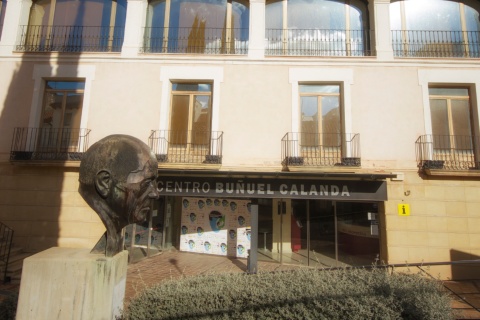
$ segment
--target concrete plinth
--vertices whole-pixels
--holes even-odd
[[[124,251],[112,257],[106,257],[101,254],[90,254],[90,249],[59,248],[54,247],[32,256],[24,260],[16,320],[31,319],[44,320],[63,319],[106,319],[110,320],[119,315],[122,308],[125,292],[128,257],[128,252]]]

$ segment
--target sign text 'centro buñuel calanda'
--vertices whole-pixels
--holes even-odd
[[[234,197],[249,198],[291,198],[314,199],[361,200],[371,200],[382,201],[387,200],[386,185],[384,181],[361,181],[339,180],[304,180],[282,179],[240,179],[222,178],[186,177],[164,177],[160,176],[157,180],[157,185],[161,195],[196,196]]]

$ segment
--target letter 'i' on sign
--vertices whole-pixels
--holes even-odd
[[[398,204],[398,215],[403,216],[409,216],[410,214],[410,208],[408,204],[401,203],[403,204]]]

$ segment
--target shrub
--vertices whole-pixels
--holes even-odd
[[[147,289],[132,300],[122,316],[123,320],[150,319],[372,319],[453,319],[448,293],[443,290],[441,284],[437,281],[423,277],[418,274],[390,274],[382,269],[367,270],[363,269],[324,270],[312,269],[298,269],[293,271],[268,273],[259,273],[255,275],[239,274],[213,274],[168,281]]]
[[[18,300],[18,295],[14,294],[13,294],[11,295],[10,295],[6,298],[0,303],[0,319],[7,320],[15,320],[17,304]]]

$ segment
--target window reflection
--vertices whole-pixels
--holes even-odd
[[[240,1],[222,0],[218,1],[206,0],[155,0],[149,2],[146,24],[144,50],[148,52],[204,53],[242,53],[248,46],[249,9],[246,1]]]
[[[22,32],[22,45],[18,50],[33,51],[67,51],[71,52],[90,51],[119,51],[123,42],[123,34],[126,16],[127,0],[87,0],[83,1],[71,0],[38,0],[33,2],[30,10],[28,30]]]
[[[368,44],[368,34],[364,31],[368,30],[368,12],[366,4],[361,1],[304,0],[282,0],[278,1],[266,1],[266,36],[268,40],[267,54],[312,55],[331,55],[335,56],[356,55],[365,55]]]
[[[390,17],[394,50],[397,56],[431,56],[460,57],[467,56],[478,57],[480,41],[480,23],[479,18],[480,2],[460,2],[441,0],[407,0],[390,3]]]

